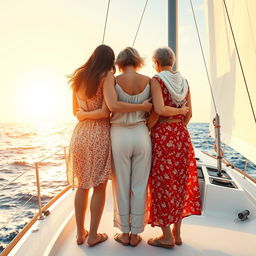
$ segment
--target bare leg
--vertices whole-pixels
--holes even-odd
[[[170,226],[168,227],[163,227],[161,228],[163,233],[162,237],[159,238],[160,241],[164,243],[171,244],[173,244],[173,240],[170,228]]]
[[[84,237],[87,232],[86,231],[84,227],[84,223],[85,215],[86,210],[88,201],[88,195],[89,189],[84,189],[78,188],[76,192],[74,203],[75,205],[75,213],[77,229],[77,242],[78,244],[82,244],[84,241],[85,237]]]
[[[93,194],[91,200],[90,208],[91,212],[91,216],[90,229],[88,239],[88,241],[87,241],[89,245],[92,245],[98,242],[102,239],[102,235],[101,235],[97,233],[98,229],[105,203],[105,195],[107,182],[106,182],[94,188]],[[106,238],[105,234],[103,238]]]
[[[182,244],[182,240],[180,235],[181,231],[180,233],[181,225],[182,221],[178,221],[180,222],[174,224],[172,231],[173,239],[174,237],[175,244],[180,245]]]

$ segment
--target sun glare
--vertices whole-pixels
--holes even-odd
[[[67,87],[65,81],[59,81],[57,76],[49,72],[41,72],[35,71],[24,77],[19,81],[19,90],[18,94],[20,106],[19,107],[19,111],[23,119],[29,122],[37,123],[52,122],[59,121],[62,106],[65,104],[64,100],[63,93]],[[64,83],[63,86],[59,83]]]

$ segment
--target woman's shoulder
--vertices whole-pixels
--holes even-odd
[[[164,83],[163,82],[160,78],[159,75],[158,77],[156,73],[151,79],[150,81],[154,81],[155,83],[155,81],[159,83],[160,84]]]
[[[107,78],[115,78],[114,73],[112,71],[108,71],[106,77]]]
[[[115,77],[113,73],[114,72],[109,71],[105,77],[104,76],[104,81],[115,81]]]
[[[151,78],[148,76],[142,74],[138,74],[138,77],[146,83],[150,83]]]

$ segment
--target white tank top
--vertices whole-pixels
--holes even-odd
[[[133,111],[135,112],[117,113],[113,113],[112,116],[111,121],[110,119],[111,124],[129,125],[134,124],[146,120],[146,112],[144,111]],[[144,102],[146,100],[150,98],[150,86],[148,83],[142,92],[138,94],[132,95],[131,95],[127,93],[117,84],[115,86],[116,94],[117,92],[118,101],[120,101],[133,104],[140,104]]]

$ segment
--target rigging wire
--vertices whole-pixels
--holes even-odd
[[[141,17],[137,30],[133,41],[132,47],[134,47],[135,42],[137,38],[138,33],[142,22],[145,11],[148,3],[148,0],[146,0],[143,11]]]
[[[192,0],[190,0],[190,3],[192,11],[194,21],[196,29],[199,42],[201,50],[201,52],[203,59],[206,72],[207,76],[208,82],[210,89],[212,99],[215,111],[216,115],[217,113],[217,109],[215,100],[212,88],[212,85],[210,79],[208,68],[206,62],[204,51],[203,49],[201,40],[199,31],[196,19],[194,10]]]
[[[102,44],[104,43],[105,36],[107,23],[109,10],[110,4],[110,0],[108,0],[108,4],[107,9],[105,20],[104,29],[103,33]]]
[[[18,175],[12,180],[2,187],[1,186],[0,191],[2,191],[3,190],[11,184],[20,177],[24,175],[26,172],[31,171],[31,169],[29,169],[25,171]],[[29,167],[34,167],[31,165],[29,165]]]
[[[252,102],[251,97],[247,83],[245,75],[239,52],[236,41],[234,34],[233,29],[230,18],[226,3],[226,2],[227,1],[223,0],[225,10],[228,20],[234,43],[237,55],[243,78],[247,93],[250,105],[253,115],[255,123],[256,123],[256,116],[254,108]]]
[[[29,171],[31,171],[31,169],[27,169],[29,170],[26,170],[20,174],[18,175],[12,180],[2,187],[0,189],[1,192],[3,190],[19,178]],[[63,150],[62,145],[61,145],[56,148],[61,148],[50,155],[36,162],[37,163],[41,164],[39,163],[42,162],[55,155],[61,151]],[[26,166],[33,168],[34,168],[34,165],[30,164]]]

